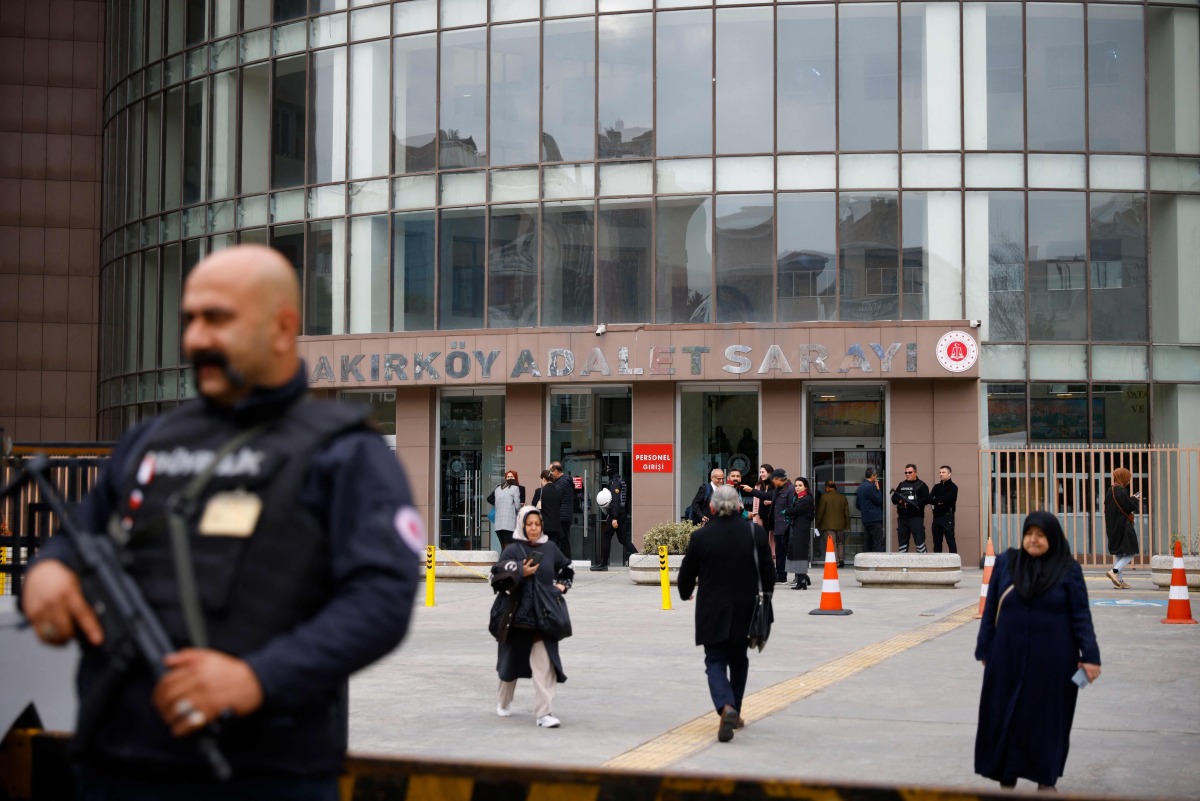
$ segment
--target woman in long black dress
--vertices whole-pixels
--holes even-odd
[[[574,573],[569,561],[543,531],[541,511],[528,505],[518,512],[512,543],[504,549],[492,570],[492,585],[497,595],[493,608],[490,629],[498,641],[497,671],[499,679],[497,715],[509,717],[517,679],[532,678],[535,689],[534,713],[538,727],[557,728],[561,722],[553,714],[552,705],[557,683],[566,682],[556,640],[538,631],[531,580],[551,585],[564,595],[571,586]]]
[[[975,657],[985,665],[975,749],[975,771],[1011,789],[1020,777],[1037,783],[1040,789],[1051,789],[1063,774],[1079,686],[1072,679],[1081,668],[1090,683],[1100,675],[1100,657],[1081,568],[1072,555],[1058,519],[1048,511],[1032,512],[1024,522],[1021,549],[1010,548],[996,560],[977,640]]]

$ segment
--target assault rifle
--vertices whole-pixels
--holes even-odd
[[[104,633],[103,651],[108,662],[105,671],[87,699],[81,699],[81,710],[76,735],[85,744],[94,737],[103,711],[122,677],[139,659],[148,667],[156,683],[167,671],[162,660],[175,650],[165,630],[133,580],[123,569],[113,540],[110,536],[85,534],[78,528],[57,489],[46,476],[50,461],[44,456],[37,456],[24,466],[23,474],[0,492],[0,500],[13,494],[26,483],[33,481],[61,524],[59,536],[67,536],[78,562],[77,569],[84,596],[98,617]],[[211,724],[194,735],[197,747],[219,781],[230,779],[231,767],[217,744],[215,727]]]
[[[894,488],[889,491],[893,497],[899,498],[901,502],[909,506],[918,511],[922,511],[922,507],[906,498],[898,492],[898,488]]]

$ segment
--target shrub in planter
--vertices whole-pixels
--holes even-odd
[[[647,530],[643,536],[643,545],[642,554],[657,555],[659,546],[666,545],[668,554],[685,555],[692,533],[699,527],[688,521],[676,521],[656,525]]]

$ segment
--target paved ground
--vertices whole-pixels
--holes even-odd
[[[970,610],[977,604],[981,572],[967,569],[963,583],[951,590],[863,589],[845,569],[841,579],[844,605],[855,613],[845,617],[809,616],[819,601],[819,582],[804,593],[781,588],[776,594],[776,625],[765,653],[752,655],[746,709],[750,724],[728,744],[718,744],[699,649],[693,645],[693,606],[673,596],[673,611],[662,611],[659,588],[633,586],[625,572],[590,573],[583,569],[569,597],[575,633],[560,649],[569,681],[560,686],[554,707],[564,726],[556,730],[536,729],[531,711],[534,690],[528,681],[519,684],[512,718],[495,716],[495,643],[485,630],[492,593],[483,582],[438,581],[434,608],[418,607],[411,635],[395,654],[355,677],[351,686],[351,749],[359,753],[577,766],[608,765],[749,776],[929,785],[968,790],[997,788],[973,773],[973,747],[981,669],[972,656],[977,625]],[[1103,662],[1103,676],[1081,694],[1062,791],[1135,797],[1196,798],[1200,774],[1200,626],[1162,626],[1167,593],[1153,588],[1146,568],[1126,574],[1134,589],[1119,592],[1097,571],[1087,575]],[[1193,611],[1200,615],[1200,599],[1192,598]]]

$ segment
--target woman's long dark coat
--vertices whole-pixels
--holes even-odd
[[[519,565],[535,550],[544,555],[535,575],[523,579],[507,592],[517,595],[516,608],[512,625],[504,642],[498,643],[497,672],[501,681],[511,681],[521,678],[532,678],[530,655],[534,643],[540,639],[544,644],[551,662],[555,669],[557,683],[567,681],[559,655],[558,640],[547,637],[532,627],[537,619],[533,610],[533,593],[525,591],[527,582],[531,579],[553,585],[556,581],[572,579],[574,574],[569,561],[553,542],[548,541],[536,546],[517,540],[505,548],[493,569],[493,576],[503,571],[507,562],[514,561]]]
[[[773,592],[775,573],[764,528],[737,516],[717,517],[693,533],[680,569],[677,586],[681,599],[690,599],[695,588],[699,586],[695,614],[695,643],[699,645],[735,642],[745,644],[761,584],[766,593]],[[756,574],[755,549],[758,557]]]
[[[787,520],[789,536],[787,561],[810,561],[814,512],[816,511],[812,493],[807,493],[802,497],[795,496],[794,490],[782,512],[783,518]]]
[[[1025,602],[1013,586],[1012,572],[1017,551],[1011,548],[997,559],[977,639],[976,659],[985,662],[975,753],[975,771],[988,778],[1007,783],[1021,778],[1052,786],[1063,773],[1069,748],[1069,737],[1079,689],[1071,680],[1080,662],[1100,665],[1100,656],[1091,617],[1082,571],[1077,563],[1070,566],[1062,581],[1043,594]],[[997,607],[1002,597],[999,620],[997,624]]]
[[[1125,515],[1137,511],[1138,503],[1130,497],[1128,487],[1113,484],[1106,494],[1104,502],[1104,512],[1108,550],[1111,555],[1131,555],[1139,553],[1139,545],[1135,528]]]

